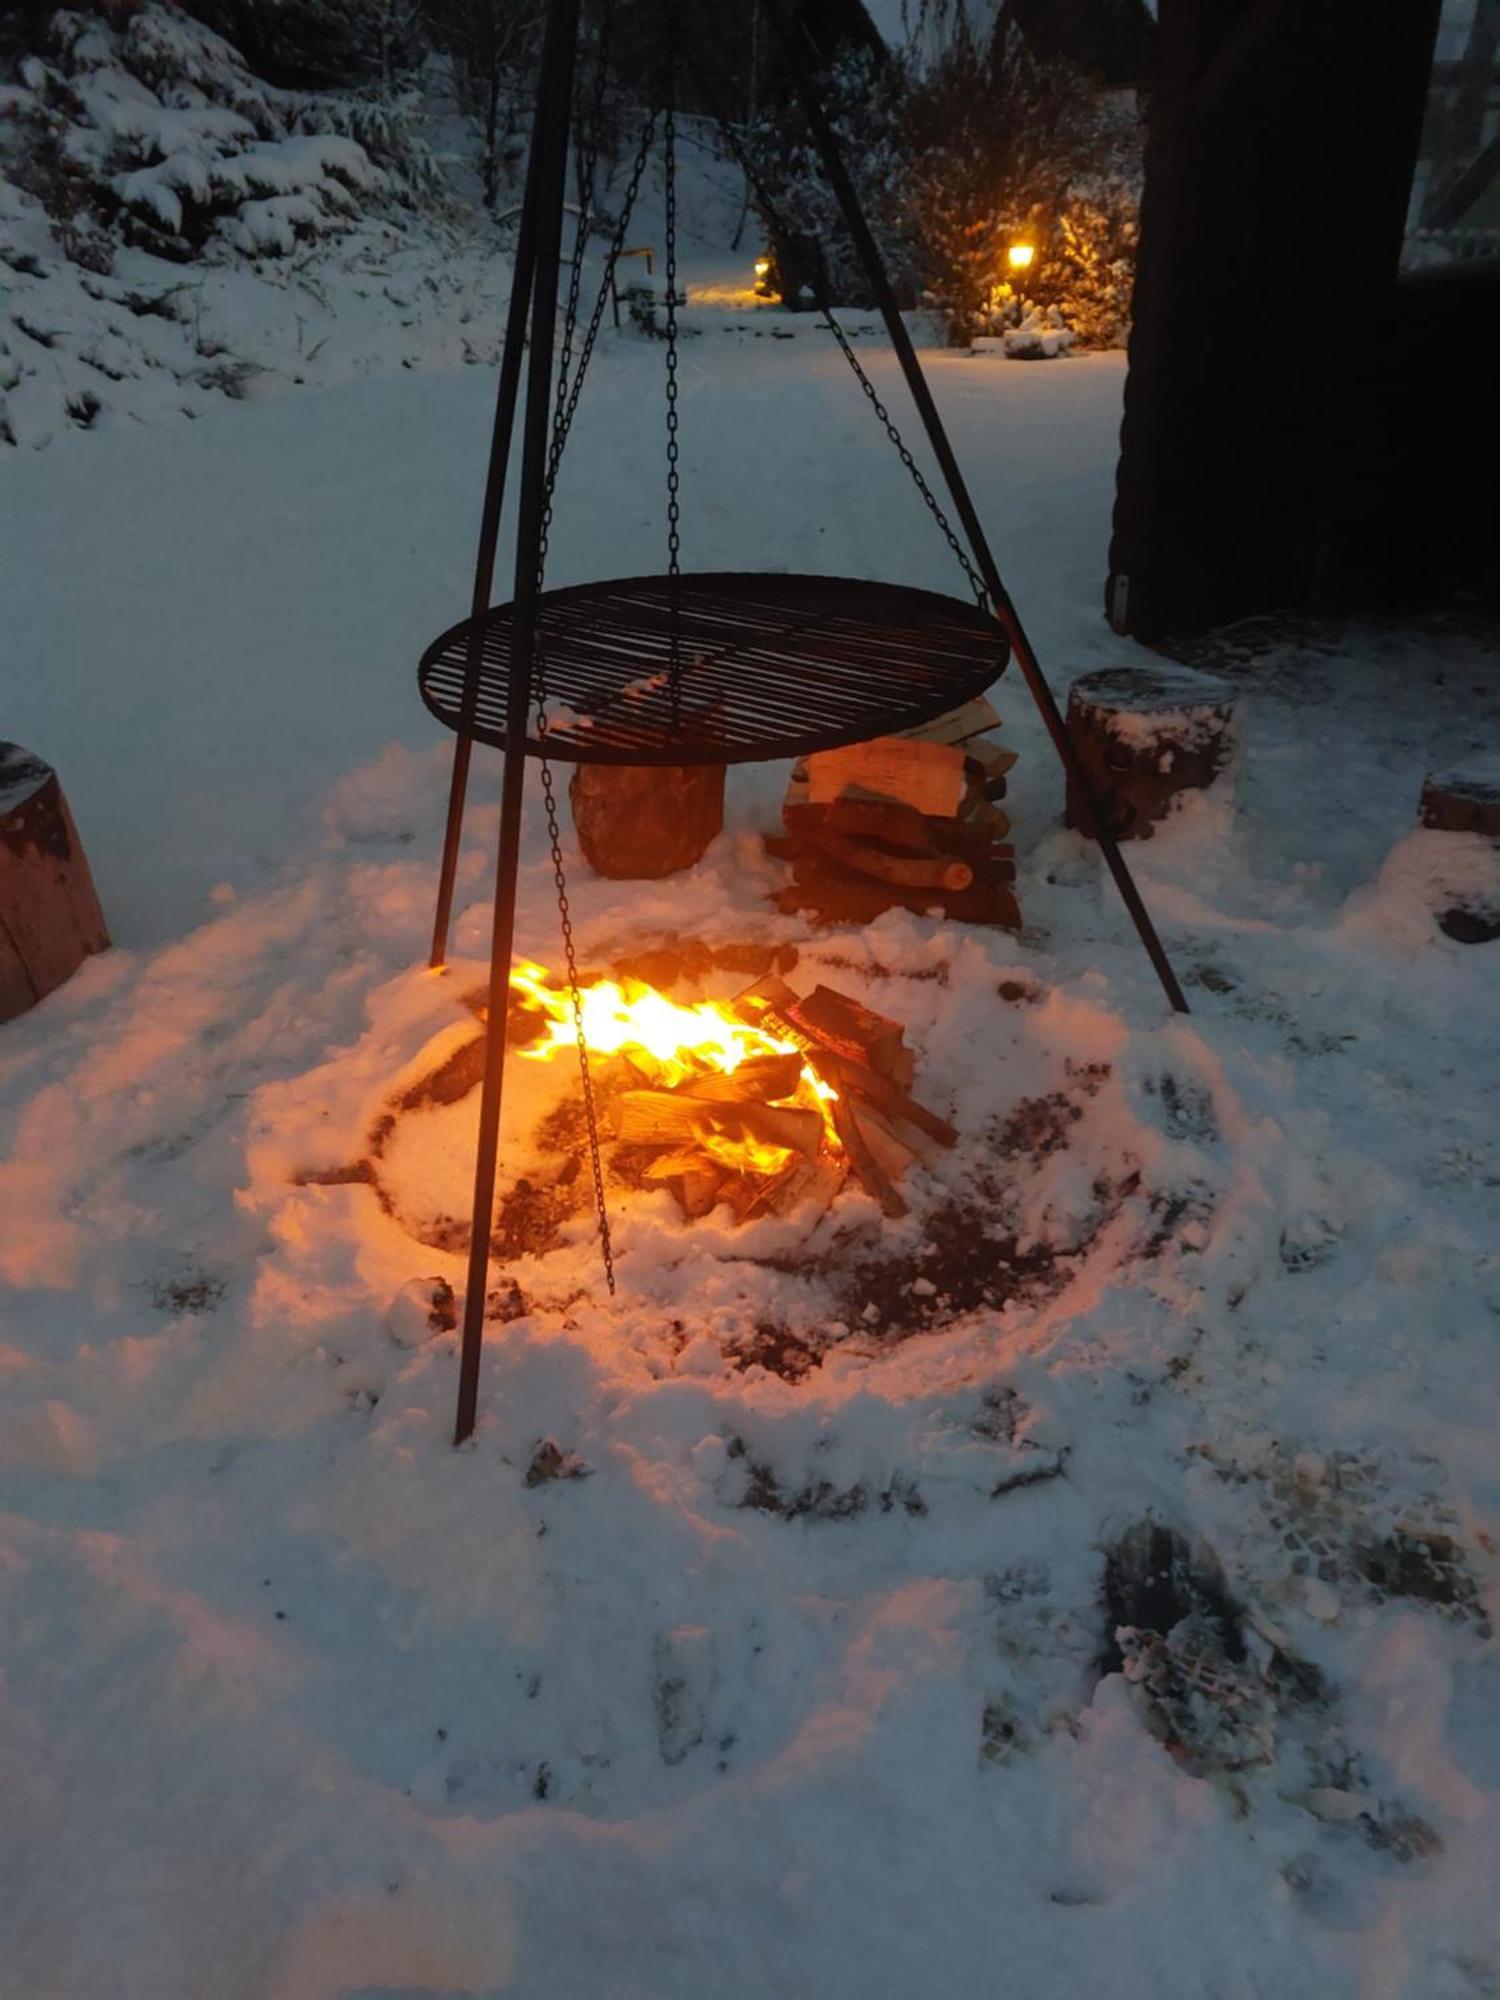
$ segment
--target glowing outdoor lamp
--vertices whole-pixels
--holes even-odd
[[[1031,242],[1017,241],[1010,245],[1007,252],[1007,261],[1011,271],[1019,273],[1030,269],[1035,259],[1035,247]]]
[[[767,278],[770,272],[771,264],[769,257],[762,256],[755,259],[754,266],[754,271],[757,279],[763,281]]]

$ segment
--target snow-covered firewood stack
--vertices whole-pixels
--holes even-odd
[[[939,913],[965,921],[1017,928],[1020,922],[1009,818],[1000,805],[1015,756],[992,735],[1001,718],[982,696],[917,730],[811,755],[794,766],[782,809],[783,833],[765,836],[768,851],[793,865],[793,884],[775,897],[783,912],[801,911],[819,922],[867,922],[894,906]]]

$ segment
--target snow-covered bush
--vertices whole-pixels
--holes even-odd
[[[908,81],[904,63],[862,50],[843,54],[823,80],[824,105],[840,139],[868,221],[897,290],[914,294],[922,277],[913,239],[909,148],[905,127]],[[858,306],[872,303],[867,280],[842,223],[837,202],[823,175],[812,137],[799,109],[785,104],[763,115],[747,134],[750,152],[770,202],[762,205],[761,222],[773,244],[783,230],[813,238],[820,247],[833,303]]]
[[[339,94],[284,91],[255,77],[234,46],[180,10],[147,4],[115,24],[85,12],[58,12],[45,32],[43,53],[24,56],[6,93],[8,136],[4,142],[8,176],[46,209],[65,255],[94,271],[108,270],[115,247],[134,244],[176,262],[191,262],[216,238],[240,251],[286,255],[300,242],[340,232],[366,207],[411,202],[432,191],[437,176],[403,106]]]
[[[954,341],[1016,325],[1029,314],[1056,309],[1079,341],[1115,345],[1128,324],[1140,175],[1140,131],[1133,100],[1100,92],[1068,64],[1038,57],[1004,11],[983,31],[959,13],[937,55],[847,56],[834,66],[825,86],[849,168],[898,290],[930,297],[944,315]],[[866,303],[864,281],[798,113],[784,109],[763,119],[751,142],[780,218],[820,243],[837,300]],[[1006,259],[1010,244],[1024,237],[1041,251],[1025,279],[1012,280]]]
[[[0,445],[42,446],[66,430],[204,414],[225,398],[397,368],[456,366],[493,359],[508,273],[488,234],[477,233],[447,194],[421,136],[430,108],[370,91],[310,92],[267,84],[229,43],[180,9],[147,1],[0,20]]]

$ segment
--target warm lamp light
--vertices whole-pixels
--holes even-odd
[[[1008,247],[1007,260],[1011,269],[1018,272],[1028,270],[1034,262],[1035,254],[1035,246],[1028,242],[1015,242]]]
[[[768,276],[771,266],[769,258],[763,256],[756,259],[754,263],[754,269],[757,279],[763,280]]]

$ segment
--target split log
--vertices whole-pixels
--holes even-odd
[[[813,1205],[820,1213],[832,1204],[847,1178],[850,1165],[846,1155],[821,1154],[817,1159],[797,1158],[779,1175],[766,1182],[742,1218],[748,1220],[759,1215],[786,1216],[805,1205]]]
[[[826,828],[810,829],[804,838],[831,860],[857,874],[903,888],[957,891],[969,887],[973,880],[973,868],[957,857],[898,855]]]
[[[694,1149],[660,1154],[644,1168],[642,1178],[649,1182],[664,1182],[715,1167],[715,1163],[706,1155]]]
[[[893,801],[838,798],[821,805],[794,802],[790,798],[784,803],[782,817],[788,832],[808,839],[822,829],[856,839],[876,842],[898,854],[930,858],[936,851],[931,822],[913,807]]]
[[[891,1076],[905,1053],[903,1024],[821,983],[811,993],[795,1002],[795,1020],[806,1030],[816,1034],[825,1047],[864,1063],[881,1075]]]
[[[568,789],[574,824],[585,859],[596,874],[612,879],[657,879],[694,866],[723,827],[725,768],[721,766],[636,766],[581,763],[575,766]]]
[[[803,1064],[801,1053],[789,1054],[770,1054],[747,1058],[731,1073],[712,1072],[690,1078],[676,1088],[678,1093],[689,1095],[701,1101],[772,1104],[795,1094]]]
[[[939,850],[969,858],[981,855],[1008,859],[1014,857],[1014,844],[1005,844],[1002,832],[992,827],[964,819],[954,818],[945,820],[932,819],[923,822],[930,828],[933,841]]]
[[[894,1183],[902,1177],[917,1157],[916,1150],[905,1143],[875,1109],[866,1102],[852,1107],[856,1122],[873,1159],[890,1182]]]
[[[737,1143],[751,1142],[815,1156],[822,1141],[823,1120],[817,1111],[753,1104],[710,1103],[678,1092],[644,1090],[624,1092],[614,1102],[617,1136],[623,1143],[679,1147],[713,1137]]]
[[[810,802],[825,803],[846,795],[890,799],[913,806],[920,812],[949,816],[957,811],[965,790],[964,754],[959,747],[917,739],[891,736],[813,754],[807,759]]]
[[[867,1100],[888,1119],[909,1124],[947,1148],[955,1147],[958,1135],[954,1127],[910,1095],[891,1079],[881,1077],[859,1065],[835,1058],[836,1074],[829,1079],[838,1087]]]
[[[709,1161],[704,1167],[691,1170],[683,1175],[676,1183],[678,1200],[687,1219],[699,1219],[709,1214],[718,1203],[726,1174],[722,1168]]]
[[[696,1219],[708,1214],[717,1203],[720,1189],[727,1176],[727,1169],[708,1156],[696,1151],[663,1154],[645,1168],[643,1178],[648,1182],[673,1184],[676,1195],[686,1217]]]
[[[982,786],[976,784],[970,786],[960,807],[959,824],[965,825],[989,838],[998,839],[1011,832],[1011,819],[1002,809],[989,800]]]
[[[1003,789],[1008,774],[1018,760],[1017,752],[988,737],[976,737],[965,740],[963,747],[969,763],[978,765],[982,781],[987,787],[998,784]]]
[[[57,775],[45,762],[15,744],[0,741],[0,1022],[19,1016],[64,983],[87,957],[107,949],[110,943],[84,852]]]
[[[1205,789],[1228,764],[1234,747],[1236,694],[1229,683],[1191,668],[1167,664],[1146,668],[1111,668],[1082,677],[1069,689],[1068,731],[1098,798],[1109,829],[1118,840],[1150,838],[1184,792]],[[1090,833],[1087,810],[1075,784],[1068,783],[1065,824]]]
[[[986,697],[980,695],[928,722],[903,733],[908,739],[925,740],[949,744],[962,743],[1000,725],[1001,717]]]
[[[879,1163],[866,1139],[853,1108],[847,1099],[841,1097],[833,1102],[832,1113],[836,1131],[849,1159],[851,1169],[879,1204],[887,1218],[898,1219],[908,1213],[908,1206]]]
[[[901,1086],[850,1055],[805,1015],[802,999],[782,980],[772,974],[735,997],[730,1005],[749,1022],[805,1047],[822,1074],[838,1090],[852,1090],[875,1105],[886,1117],[910,1123],[945,1146],[952,1147],[958,1139],[953,1127],[909,1095]]]
[[[869,923],[892,907],[902,907],[920,914],[936,913],[956,920],[1019,929],[1020,913],[1013,894],[1003,885],[975,882],[965,890],[912,890],[876,882],[841,869],[831,861],[801,855],[794,860],[794,886],[776,895],[776,904],[784,913],[805,912],[816,921]]]
[[[771,832],[762,832],[761,839],[764,850],[771,858],[784,862],[793,862],[804,850],[804,845],[797,837]]]

